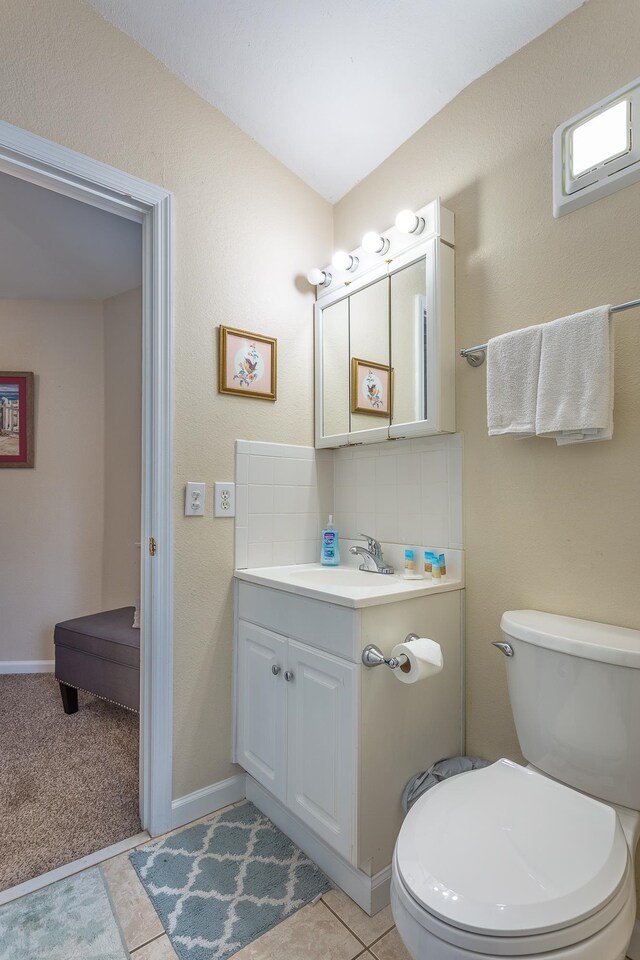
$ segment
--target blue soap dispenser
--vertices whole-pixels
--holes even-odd
[[[322,531],[320,564],[327,566],[338,566],[340,561],[339,538],[338,533],[333,523],[333,516],[329,515],[327,527]]]

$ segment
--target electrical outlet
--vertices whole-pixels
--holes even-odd
[[[215,482],[214,487],[215,492],[214,497],[214,517],[235,517],[235,486],[234,482]]]
[[[187,482],[185,490],[185,506],[184,508],[185,516],[204,516],[205,512],[205,507],[206,485],[202,482]]]

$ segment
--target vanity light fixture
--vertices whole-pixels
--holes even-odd
[[[328,287],[332,281],[332,275],[316,267],[309,269],[307,275],[307,279],[310,284],[316,286]]]
[[[395,220],[395,225],[399,232],[407,234],[419,235],[424,229],[425,225],[425,219],[419,216],[411,210],[406,209],[399,212]]]
[[[352,272],[358,268],[359,262],[359,258],[339,249],[334,255],[332,259],[332,265],[337,269]]]
[[[369,253],[383,255],[388,252],[390,245],[389,239],[380,235],[374,231],[369,231],[362,237],[362,248]]]

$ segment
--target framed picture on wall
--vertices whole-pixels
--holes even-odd
[[[393,373],[389,365],[382,365],[353,357],[352,362],[351,380],[352,392],[352,413],[362,413],[389,418],[391,409],[391,398],[393,382]]]
[[[30,372],[0,372],[0,467],[34,467],[34,413],[33,394],[34,374]]]
[[[277,340],[262,335],[227,327],[220,325],[219,330],[219,393],[248,396],[260,399],[276,400],[277,390]]]

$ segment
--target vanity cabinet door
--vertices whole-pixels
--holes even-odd
[[[288,651],[288,723],[289,761],[287,807],[346,859],[353,862],[353,846],[356,787],[356,665],[290,640]]]
[[[287,694],[284,676],[286,668],[286,639],[265,629],[240,620],[238,624],[238,667],[239,675],[237,713],[238,730],[237,734],[238,762],[259,782],[279,799],[286,801],[287,733],[286,726]]]

